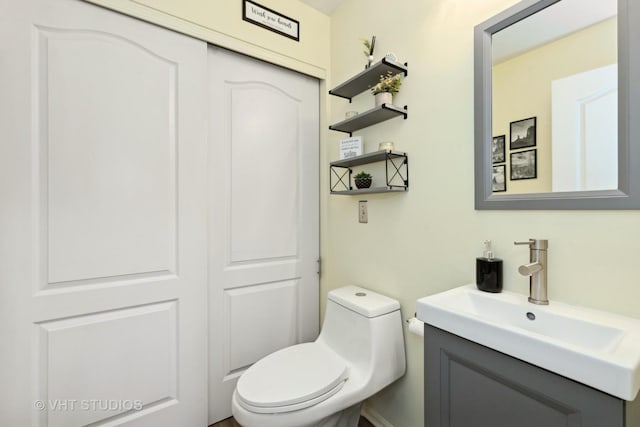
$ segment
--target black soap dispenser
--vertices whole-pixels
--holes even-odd
[[[479,290],[487,292],[498,293],[502,291],[502,260],[494,257],[491,248],[491,241],[488,240],[484,242],[485,247],[483,257],[476,258],[476,285]]]

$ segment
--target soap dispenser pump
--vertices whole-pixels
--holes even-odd
[[[484,243],[484,249],[483,256],[476,258],[476,285],[479,290],[487,292],[498,293],[502,291],[502,260],[494,257],[491,247],[491,241],[487,239]]]

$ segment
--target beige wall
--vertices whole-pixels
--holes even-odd
[[[513,4],[517,0],[400,0],[392,3],[380,0],[347,0],[331,17],[331,77],[337,83],[361,70],[364,64],[358,37],[377,36],[377,53],[392,51],[409,64],[409,74],[397,98],[397,105],[409,105],[408,120],[396,119],[362,130],[366,151],[373,151],[380,140],[394,140],[398,149],[409,152],[411,189],[405,194],[369,195],[369,224],[359,224],[357,220],[357,202],[364,197],[328,195],[327,167],[323,167],[322,208],[323,212],[322,249],[323,259],[322,300],[329,290],[347,284],[359,284],[399,299],[404,318],[413,316],[417,298],[474,281],[475,258],[481,254],[483,239],[493,239],[496,256],[504,258],[504,280],[506,290],[528,293],[528,280],[517,273],[517,266],[528,260],[528,250],[511,242],[532,237],[549,239],[549,291],[551,299],[602,309],[640,318],[640,281],[635,266],[640,258],[640,212],[555,211],[475,211],[473,201],[473,26]],[[423,341],[412,334],[406,334],[408,371],[405,377],[370,400],[368,405],[396,427],[421,427],[423,423]],[[352,103],[333,97],[329,101],[331,122],[339,121],[347,110],[364,111],[374,102],[368,94],[361,94]],[[323,146],[325,163],[338,158],[337,144],[341,134],[331,131]]]
[[[617,18],[611,18],[602,22],[498,64],[493,67],[493,136],[506,135],[506,161],[507,193],[521,193],[550,192],[552,187],[551,118],[551,82],[560,78],[612,64],[617,62]],[[533,148],[537,149],[537,179],[510,181],[509,176],[509,122],[537,116],[537,145],[520,151],[528,150]],[[589,46],[588,50],[580,46]]]
[[[242,20],[242,0],[86,0],[193,36],[219,46],[233,50],[313,76],[324,79],[329,65],[329,17],[296,0],[259,0],[258,3],[300,22],[300,41],[298,42]]]

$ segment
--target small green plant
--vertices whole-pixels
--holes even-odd
[[[365,67],[365,68],[369,68],[373,59],[373,54],[375,47],[375,41],[376,37],[372,36],[371,42],[367,39],[361,38],[360,39],[364,47],[365,48],[363,52],[365,56],[367,59],[367,63]]]
[[[367,179],[372,177],[371,174],[367,173],[363,171],[360,172],[354,176],[354,179]]]
[[[372,94],[375,95],[379,93],[387,92],[393,94],[398,93],[402,84],[400,73],[395,75],[390,71],[385,75],[381,75],[378,83],[371,88]]]
[[[371,48],[371,44],[369,40],[362,38],[360,38],[361,41],[365,48],[363,52],[366,58],[367,58],[370,56]]]

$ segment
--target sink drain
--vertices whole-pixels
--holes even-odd
[[[526,315],[527,318],[532,321],[536,319],[536,318],[535,314],[531,312],[527,312]]]

